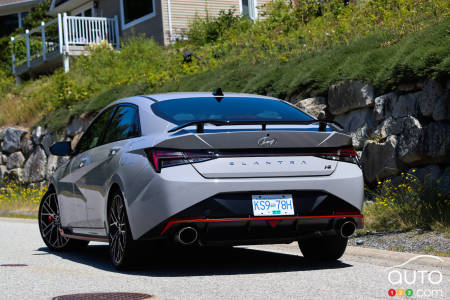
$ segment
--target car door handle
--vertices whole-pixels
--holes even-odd
[[[110,157],[115,155],[120,151],[121,147],[114,147],[110,149],[109,155]]]
[[[87,158],[83,158],[80,160],[79,167],[80,168],[82,168],[87,163],[88,159]]]

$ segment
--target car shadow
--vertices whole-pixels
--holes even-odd
[[[271,273],[347,268],[353,266],[340,261],[326,262],[312,262],[305,259],[301,256],[276,252],[244,248],[231,247],[227,248],[200,248],[190,249],[170,248],[160,249],[141,253],[135,266],[124,272],[116,270],[110,261],[107,245],[91,245],[84,249],[73,252],[51,252],[46,246],[36,250],[59,256],[64,259],[83,264],[103,270],[117,273],[134,274],[143,276],[166,277],[223,275]]]

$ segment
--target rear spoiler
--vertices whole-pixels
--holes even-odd
[[[202,120],[200,121],[192,121],[184,123],[173,128],[168,131],[170,133],[178,131],[186,127],[192,126],[196,125],[196,129],[197,133],[204,133],[204,128],[205,124],[209,124],[217,126],[245,125],[261,125],[264,132],[266,129],[267,125],[309,125],[319,123],[318,131],[326,131],[327,124],[332,124],[337,126],[341,131],[343,127],[338,123],[334,121],[328,120],[321,120],[299,121],[279,121],[275,120],[267,121],[232,121],[210,120]]]

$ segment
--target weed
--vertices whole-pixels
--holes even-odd
[[[13,214],[28,215],[31,213],[35,213],[38,211],[40,200],[47,190],[47,186],[43,183],[26,186],[22,184],[14,182],[8,182],[5,186],[0,189],[0,211],[4,214]]]
[[[400,184],[393,184],[390,179],[383,182],[378,182],[378,186],[375,191],[368,191],[371,197],[377,201],[365,204],[364,211],[366,218],[366,225],[368,229],[372,229],[380,231],[389,231],[395,229],[403,229],[414,228],[431,229],[448,228],[450,224],[450,199],[439,191],[438,182],[433,182],[429,180],[422,182],[415,177],[414,171],[410,174],[406,174],[402,173]]]

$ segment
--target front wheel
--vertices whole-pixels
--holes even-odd
[[[38,215],[38,223],[42,239],[49,249],[53,251],[64,251],[78,249],[88,245],[88,241],[78,240],[72,239],[62,236],[60,230],[61,228],[60,211],[56,193],[50,190],[43,197],[40,203]]]
[[[116,192],[112,197],[111,203],[108,210],[109,240],[109,254],[114,265],[117,269],[122,270],[129,268],[132,265],[134,256],[136,253],[136,243],[132,238],[130,230],[123,198],[121,192]]]
[[[336,236],[329,236],[310,239],[304,240],[298,242],[300,249],[304,257],[309,260],[322,261],[330,261],[339,259],[344,254],[347,244],[348,239],[338,235]]]

